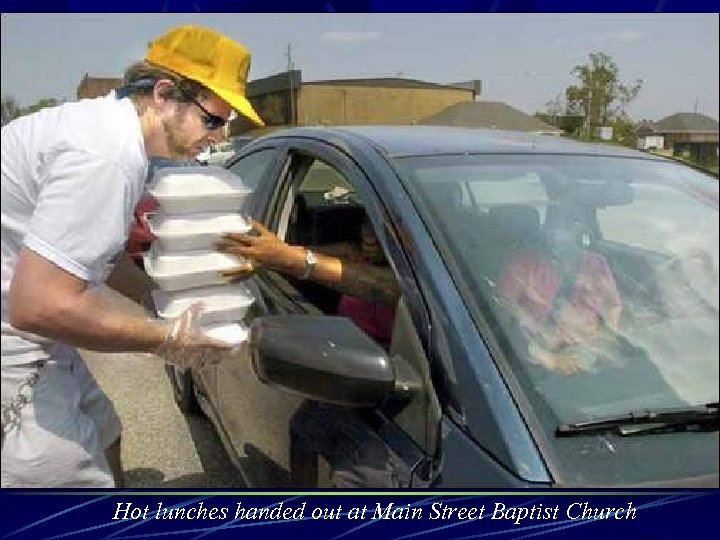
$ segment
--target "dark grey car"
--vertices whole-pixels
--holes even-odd
[[[251,327],[249,343],[238,357],[191,374],[173,376],[178,402],[189,409],[197,397],[251,486],[354,484],[366,487],[499,487],[631,485],[718,486],[718,180],[677,164],[634,151],[519,133],[414,126],[410,127],[302,128],[273,133],[247,145],[227,166],[254,189],[252,214],[289,243],[314,246],[357,239],[359,223],[367,216],[401,288],[390,346],[384,350],[347,319],[336,317],[339,294],[323,286],[262,270],[248,281],[259,300],[244,321]]]

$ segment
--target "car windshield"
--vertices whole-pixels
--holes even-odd
[[[396,159],[400,172],[479,328],[492,330],[497,344],[496,361],[513,372],[552,444],[577,451],[578,442],[559,441],[553,436],[558,425],[629,412],[701,405],[718,401],[718,179],[671,162],[647,159],[576,155],[456,155]],[[711,460],[717,473],[717,455]]]

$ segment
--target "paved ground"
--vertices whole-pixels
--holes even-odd
[[[124,425],[122,455],[127,487],[177,488],[212,487],[243,487],[243,482],[227,456],[210,422],[204,417],[184,417],[176,407],[162,361],[151,354],[106,354],[81,351],[91,370],[116,407]],[[110,301],[131,310],[139,311],[141,307],[110,289],[104,289],[104,293]],[[124,275],[125,280],[137,280],[131,270]]]

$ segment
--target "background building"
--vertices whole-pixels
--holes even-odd
[[[77,100],[103,96],[122,85],[123,79],[117,78],[91,77],[87,72],[77,87]]]
[[[481,89],[480,80],[448,85],[403,78],[378,78],[350,79],[303,82],[299,69],[248,82],[247,94],[254,107],[269,128],[291,125],[354,125],[385,124],[404,125],[413,124],[454,104],[461,102],[471,102],[478,96]],[[243,133],[253,128],[248,122],[238,118],[231,128],[231,134]]]
[[[663,150],[670,155],[676,156],[691,160],[703,165],[714,167],[718,166],[718,146],[719,136],[718,121],[698,113],[677,113],[655,122],[643,122],[636,128],[638,149],[649,150]]]

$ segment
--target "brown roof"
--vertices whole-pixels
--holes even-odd
[[[122,85],[123,79],[115,78],[91,77],[87,74],[85,74],[77,89],[77,99],[93,98],[103,96]]]
[[[718,121],[705,115],[697,113],[676,113],[651,124],[652,130],[656,133],[685,132],[718,132]]]
[[[323,86],[358,86],[365,87],[431,89],[447,89],[464,90],[479,94],[481,87],[481,81],[474,81],[451,84],[444,84],[412,79],[396,77],[373,78],[337,79],[331,80],[303,81],[300,69],[284,72],[247,82],[247,96],[254,97],[269,93],[288,90],[291,86],[296,89],[306,85]]]
[[[481,128],[488,128],[517,131],[561,133],[562,130],[501,102],[485,101],[461,102],[450,106],[436,114],[421,120],[419,124]]]

